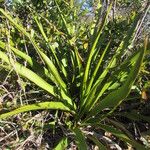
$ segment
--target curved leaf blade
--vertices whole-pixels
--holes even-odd
[[[129,93],[133,83],[134,83],[135,80],[140,69],[140,68],[143,58],[145,50],[144,48],[142,49],[137,53],[135,57],[134,62],[132,62],[132,66],[133,65],[129,74],[127,78],[125,83],[118,89],[112,92],[108,95],[93,108],[89,114],[89,116],[87,118],[94,116],[99,113],[105,108],[108,108],[113,107],[113,110],[112,111],[124,100]]]
[[[10,117],[17,114],[29,111],[38,110],[45,110],[43,109],[48,110],[46,109],[59,110],[68,111],[73,113],[70,109],[70,108],[66,106],[61,102],[40,102],[42,103],[38,103],[29,105],[22,106],[16,109],[6,113],[0,114],[0,119],[4,119],[5,118]]]
[[[131,139],[125,134],[121,131],[120,131],[115,128],[111,126],[102,124],[98,124],[99,127],[104,130],[111,133],[122,140],[126,142],[131,144],[133,146],[138,150],[146,150],[146,148],[142,145],[136,142],[135,140]]]
[[[0,51],[0,58],[4,61],[9,65],[13,67],[16,72],[20,75],[36,84],[38,86],[46,91],[56,97],[58,97],[58,93],[56,93],[56,87],[51,85],[38,75],[26,67],[17,62],[14,62],[14,60],[9,60],[8,56],[4,53]],[[70,107],[74,108],[75,106],[72,102],[71,98],[61,89],[60,88],[60,93],[61,97],[65,103],[67,103]]]
[[[107,22],[107,18],[112,7],[112,1],[108,9],[102,22],[96,37],[93,43],[92,42],[92,46],[89,53],[88,59],[87,61],[85,70],[83,79],[82,88],[82,97],[85,93],[85,91],[87,87],[87,81],[89,76],[89,72],[90,68],[89,70],[91,63],[93,54],[95,53],[95,50],[100,37],[102,33],[103,29],[105,26]],[[84,103],[85,103],[84,98],[81,102],[82,107]]]
[[[44,67],[43,67],[34,60],[36,59],[31,58],[31,57],[20,50],[10,45],[10,50],[11,50],[18,56],[26,61],[27,61],[27,62],[33,69],[36,73],[42,77],[45,76],[49,78],[53,81],[52,77],[50,76],[48,70]],[[4,50],[6,50],[6,44],[4,42],[0,41],[0,47]]]
[[[52,74],[57,82],[59,86],[60,86],[64,89],[62,90],[65,90],[67,86],[66,85],[62,78],[61,77],[57,69],[52,61],[48,58],[46,54],[42,52],[40,48],[35,41],[25,29],[20,25],[15,22],[11,16],[7,14],[4,10],[0,8],[0,12],[11,22],[18,31],[22,32],[25,36],[29,38],[30,41],[34,47],[37,52],[42,58],[47,65]]]

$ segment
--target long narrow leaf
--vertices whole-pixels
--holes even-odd
[[[89,83],[87,88],[86,93],[89,93],[89,89],[90,90],[96,75],[100,66],[107,51],[109,47],[110,43],[109,41],[101,56],[98,62],[94,71],[92,75]]]
[[[135,80],[140,69],[141,64],[143,59],[145,49],[143,47],[137,54],[133,63],[132,64],[133,66],[129,74],[125,83],[118,89],[114,91],[107,96],[101,101],[100,101],[98,105],[97,104],[89,114],[89,116],[92,116],[97,114],[103,110],[104,108],[117,107],[122,101],[129,93],[133,83],[134,83]]]
[[[11,50],[18,56],[22,58],[26,61],[27,61],[27,62],[33,69],[36,73],[43,77],[44,76],[48,77],[49,78],[54,82],[52,78],[49,74],[48,70],[44,67],[41,67],[40,64],[39,64],[32,58],[28,55],[14,47],[10,45],[10,50]],[[0,41],[0,47],[4,50],[6,50],[6,44],[4,42]]]
[[[13,24],[14,24],[16,28],[24,34],[24,35],[29,36],[29,33],[20,25],[11,18],[2,8],[0,8],[0,12]]]
[[[132,65],[135,61],[136,56],[138,52],[138,51],[131,56],[118,67],[120,68],[111,75],[103,86],[99,85],[99,83],[92,88],[89,92],[87,96],[85,102],[86,100],[86,103],[84,107],[82,107],[82,110],[80,114],[79,113],[79,117],[80,117],[85,113],[90,111],[95,105],[100,98],[104,93],[107,90],[113,89],[114,87],[114,90],[120,87],[126,79],[129,73],[130,69],[132,66]]]
[[[21,26],[16,23],[11,17],[12,16],[10,16],[2,9],[0,9],[0,11],[13,25],[21,32],[26,36],[27,36],[33,45],[36,50],[48,66],[49,68],[49,69],[53,75],[60,87],[61,86],[63,89],[64,90],[66,89],[66,85],[60,76],[57,69],[53,63],[41,50],[34,40],[30,35],[31,34],[27,33],[25,29]]]
[[[22,106],[16,109],[9,112],[0,114],[0,119],[4,119],[5,118],[10,117],[17,114],[29,111],[38,110],[44,110],[49,109],[56,110],[60,110],[72,112],[69,108],[70,107],[65,106],[62,102],[41,102],[43,103],[39,103],[28,105]]]
[[[56,88],[48,83],[43,79],[35,73],[29,69],[17,62],[15,62],[12,60],[10,61],[6,54],[0,51],[0,58],[4,61],[8,63],[8,65],[12,65],[10,66],[14,67],[15,71],[22,76],[31,81],[49,93],[56,97],[58,97],[56,90]],[[61,89],[60,88],[60,93],[63,100],[71,106],[69,107],[74,107],[74,103],[73,105],[72,101],[69,96],[67,96],[65,92]]]
[[[118,70],[117,70],[108,78],[106,82],[103,86],[99,85],[99,83],[96,84],[98,85],[95,85],[89,93],[89,96],[87,97],[88,101],[88,103],[86,103],[87,107],[86,110],[91,110],[92,108],[97,102],[104,93],[107,90],[111,90],[115,89],[114,90],[119,88],[125,81],[129,73],[131,66],[132,68],[132,63],[136,62],[135,61],[135,58],[137,54],[138,53],[139,53],[138,51],[136,52],[132,55],[125,61],[121,64],[120,65]]]
[[[102,144],[98,139],[96,136],[92,135],[88,135],[87,137],[91,140],[98,146],[99,150],[107,150],[107,147]]]
[[[78,147],[79,150],[87,150],[87,146],[86,142],[85,137],[82,132],[77,126],[73,131],[75,133],[75,137],[76,143]]]
[[[141,121],[142,120],[150,123],[150,119],[149,116],[146,116],[139,114],[135,111],[130,111],[132,112],[127,112],[121,113],[118,115],[123,116],[132,120],[137,121]]]
[[[8,56],[4,53],[5,52],[0,51],[0,58],[5,62],[9,64],[10,63],[9,60]]]
[[[71,38],[72,38],[72,36],[69,29],[70,27],[67,23],[67,22],[64,16],[61,11],[59,6],[56,0],[55,1],[59,14],[60,15],[62,20],[64,24],[65,29],[67,32],[68,37]],[[71,46],[73,46],[74,50],[75,52],[76,59],[78,66],[79,72],[81,72],[82,65],[81,62],[80,55],[78,51],[77,47],[76,47],[72,45],[70,38],[69,41],[68,41]]]
[[[99,77],[95,83],[95,85],[98,85],[98,83],[101,84],[103,80],[104,80],[110,69],[111,68],[112,68],[114,62],[117,58],[121,58],[120,57],[124,51],[130,44],[132,38],[136,28],[136,26],[139,20],[140,16],[141,15],[137,15],[137,17],[136,15],[133,23],[130,29],[128,30],[127,35],[126,34],[124,38],[123,36],[123,39],[117,49],[115,54],[111,59],[108,65],[103,72]]]
[[[83,96],[86,89],[87,85],[86,86],[89,75],[89,70],[92,59],[92,57],[94,53],[98,42],[101,34],[103,30],[104,26],[105,27],[108,15],[110,11],[112,6],[112,1],[107,11],[102,23],[101,24],[100,28],[93,44],[89,53],[88,60],[87,61],[85,70],[84,75],[82,88]],[[82,107],[85,102],[84,99],[82,99],[81,104]]]
[[[35,16],[34,19],[36,22],[41,32],[42,36],[43,36],[45,41],[48,42],[48,39],[45,33],[42,25],[41,22],[40,23],[37,17],[38,16]]]
[[[49,44],[48,39],[45,33],[42,25],[40,21],[39,21],[37,16],[34,17],[34,18],[41,32],[41,33],[49,47],[57,63],[59,67],[62,71],[63,72],[65,77],[67,76],[67,73],[63,65],[61,64],[56,55],[53,47]]]
[[[33,66],[33,62],[30,56],[29,56],[23,52],[17,49],[10,45],[10,49],[16,54],[25,60],[32,66]],[[0,41],[0,47],[5,50],[6,50],[6,44],[4,42]]]
[[[140,144],[135,141],[136,140],[131,139],[121,131],[120,131],[113,127],[108,125],[100,124],[99,122],[98,126],[102,129],[106,131],[111,133],[117,137],[128,143],[129,143],[138,150],[146,150],[146,148]]]
[[[66,30],[68,35],[70,36],[70,34],[69,27],[65,18],[61,11],[59,6],[56,0],[54,0],[58,10],[60,16],[64,24],[65,30]]]

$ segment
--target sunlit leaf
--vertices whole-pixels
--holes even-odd
[[[108,108],[112,107],[116,108],[123,100],[125,98],[126,98],[130,91],[133,83],[134,83],[135,80],[139,71],[143,58],[144,54],[144,48],[143,48],[135,55],[134,60],[132,63],[132,67],[130,72],[127,78],[125,83],[118,89],[116,89],[116,90],[112,92],[108,95],[95,106],[90,113],[89,116],[92,116],[97,114],[103,110],[104,108]]]
[[[33,110],[45,110],[49,109],[53,110],[57,110],[70,111],[71,113],[71,110],[61,102],[40,102],[42,103],[38,103],[29,105],[22,106],[16,109],[6,113],[1,113],[0,115],[0,119],[4,119],[5,118],[10,117],[17,114]]]
[[[66,149],[68,145],[68,141],[67,137],[63,137],[61,140],[54,149],[55,150],[65,150]]]

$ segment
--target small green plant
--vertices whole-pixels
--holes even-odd
[[[104,120],[107,120],[128,95],[140,69],[146,47],[146,39],[145,41],[145,45],[140,47],[137,51],[123,61],[121,57],[132,42],[132,38],[134,34],[140,15],[136,15],[131,27],[118,46],[111,50],[111,41],[113,41],[113,37],[108,41],[105,47],[101,47],[101,42],[104,40],[103,31],[107,26],[108,20],[108,16],[112,6],[111,3],[105,15],[101,21],[97,20],[87,29],[85,23],[80,27],[74,25],[73,21],[68,23],[69,17],[65,16],[62,12],[56,0],[55,5],[60,18],[59,22],[57,25],[61,32],[55,29],[57,36],[50,41],[41,20],[45,18],[40,18],[37,13],[33,13],[33,17],[36,24],[36,30],[32,30],[29,32],[6,11],[0,8],[0,12],[12,26],[13,30],[18,30],[22,34],[29,45],[33,47],[39,59],[36,59],[25,52],[20,50],[14,46],[15,42],[8,42],[0,41],[0,58],[2,63],[0,67],[9,70],[13,69],[17,74],[30,81],[40,88],[44,90],[52,96],[54,100],[43,102],[39,102],[32,104],[21,106],[8,112],[0,114],[0,119],[4,119],[13,115],[18,115],[16,114],[34,110],[43,110],[47,109],[56,110],[60,110],[64,112],[65,119],[63,123],[65,128],[73,133],[74,138],[79,150],[86,150],[88,146],[86,142],[87,138],[92,141],[101,149],[107,149],[104,143],[102,143],[95,134],[88,133],[88,128],[98,128],[111,133],[123,141],[130,144],[137,149],[146,149],[134,140],[130,134],[121,128],[118,124],[113,122],[113,126],[109,123],[108,125],[104,124]],[[55,149],[65,149],[69,143],[68,137],[64,136]],[[46,45],[43,49],[42,47],[34,34],[37,31]],[[78,42],[79,38],[83,38],[83,45]],[[77,18],[77,14],[74,12],[72,17],[73,19]],[[97,11],[97,17],[99,14],[100,7]],[[16,59],[11,57],[12,52]],[[25,60],[27,65],[22,65]]]

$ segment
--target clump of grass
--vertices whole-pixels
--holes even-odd
[[[28,31],[26,27],[23,27],[18,18],[14,18],[6,11],[0,8],[0,13],[6,20],[6,30],[8,34],[3,34],[8,41],[0,40],[0,53],[1,67],[6,71],[11,71],[10,77],[16,77],[15,90],[21,93],[13,96],[11,104],[15,102],[15,106],[11,107],[7,107],[6,113],[2,108],[0,116],[1,121],[4,127],[5,121],[2,119],[9,118],[11,123],[15,122],[13,129],[9,127],[8,131],[3,128],[1,132],[8,141],[7,137],[11,137],[8,132],[11,132],[16,140],[15,144],[10,145],[11,148],[23,148],[27,150],[28,146],[34,149],[48,146],[48,148],[63,149],[74,146],[80,149],[88,149],[89,145],[97,145],[99,149],[107,149],[110,143],[119,147],[119,145],[110,139],[113,137],[120,139],[126,146],[129,144],[138,149],[145,149],[143,145],[139,144],[124,127],[120,122],[115,121],[111,121],[112,115],[117,108],[125,99],[129,94],[133,84],[138,74],[143,60],[144,54],[147,48],[148,39],[146,37],[144,45],[141,45],[138,50],[122,61],[122,56],[131,45],[138,22],[142,14],[135,15],[131,26],[128,31],[120,41],[118,45],[112,48],[113,37],[107,39],[107,35],[102,33],[107,26],[109,21],[107,18],[112,7],[112,2],[100,22],[98,18],[102,8],[97,8],[95,16],[97,20],[88,26],[82,22],[79,24],[73,20],[78,17],[78,7],[72,6],[73,11],[69,8],[66,16],[64,9],[61,10],[60,4],[54,0],[55,10],[58,14],[58,22],[53,21],[57,24],[51,23],[46,17],[46,20],[35,12],[31,12],[36,27]],[[45,20],[48,25],[52,25],[54,32],[52,36],[44,22]],[[100,135],[104,132],[111,133],[112,137]],[[45,142],[46,137],[55,140],[54,142]],[[16,129],[16,125],[20,126],[21,132]],[[108,42],[102,46],[102,41]],[[3,105],[7,102],[4,100]],[[52,134],[49,137],[48,133]],[[12,119],[10,117],[15,115]],[[17,89],[19,86],[20,90]]]

